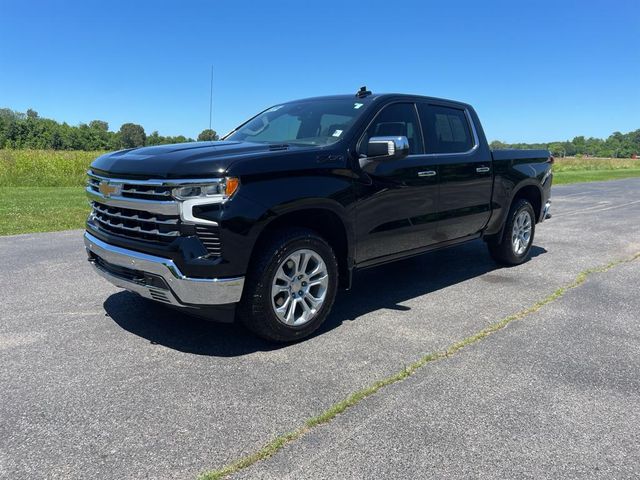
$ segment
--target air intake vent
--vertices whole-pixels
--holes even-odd
[[[154,288],[149,288],[149,292],[151,296],[154,300],[167,303],[171,303],[166,291]]]
[[[221,244],[218,227],[211,227],[198,225],[196,228],[196,233],[198,237],[208,251],[210,256],[221,256]]]

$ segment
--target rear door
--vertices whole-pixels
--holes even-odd
[[[434,159],[438,166],[439,187],[438,210],[438,225],[437,236],[439,241],[449,241],[478,233],[486,226],[491,212],[490,205],[493,181],[491,152],[485,148],[480,148],[479,139],[470,114],[467,110],[446,104],[428,103],[419,103],[418,109],[425,139],[425,149],[428,156]]]
[[[380,162],[373,171],[368,171],[356,185],[358,199],[356,221],[356,232],[358,240],[357,253],[358,263],[408,251],[435,243],[437,212],[438,184],[436,159],[425,154],[423,141],[416,106],[413,102],[399,102],[386,105],[380,110],[360,138],[357,148],[359,155],[366,155],[368,139],[375,136],[406,136],[409,142],[410,152],[408,156],[399,160]]]

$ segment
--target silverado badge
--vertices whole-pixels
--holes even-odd
[[[106,197],[110,197],[112,195],[120,195],[122,188],[122,184],[111,184],[106,181],[101,181],[98,188],[100,193]]]

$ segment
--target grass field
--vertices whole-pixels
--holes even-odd
[[[83,226],[89,212],[89,207],[83,188],[79,187],[0,187],[0,235],[8,235],[33,232],[53,231],[79,228]]]
[[[582,158],[569,157],[556,159],[554,166],[554,185],[573,183],[610,180],[640,176],[640,160],[628,159],[588,158]]]
[[[86,179],[86,172],[93,159],[105,152],[28,150],[0,150],[0,187],[45,186],[84,186]]]
[[[574,183],[600,181],[604,181],[620,179],[632,177],[640,177],[640,168],[633,169],[599,170],[573,170],[554,172],[554,176],[553,185],[557,185]]]
[[[86,172],[91,161],[104,152],[27,150],[0,150],[0,235],[8,235],[24,233],[62,230],[82,227],[89,211],[87,200],[83,189],[86,179]]]
[[[86,171],[91,161],[104,152],[22,150],[0,150],[0,235],[82,228],[89,210],[84,191]],[[557,158],[554,167],[554,185],[582,182],[610,180],[631,177],[640,177],[640,160],[591,158]]]

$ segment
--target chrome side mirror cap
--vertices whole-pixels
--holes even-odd
[[[409,143],[406,136],[381,136],[377,137],[371,137],[368,142],[367,149],[367,156],[360,158],[360,166],[363,167],[367,164],[373,161],[385,161],[398,160],[406,157],[409,153]]]

